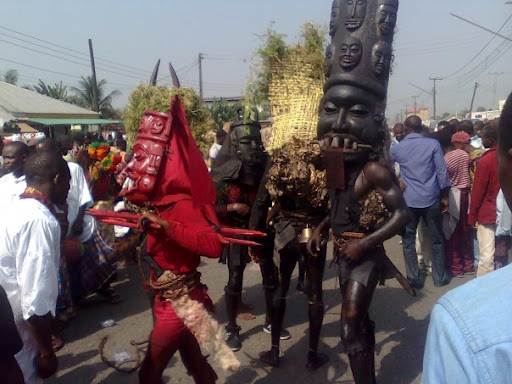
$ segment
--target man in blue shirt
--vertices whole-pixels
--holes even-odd
[[[448,194],[450,183],[443,152],[438,141],[421,135],[422,121],[418,116],[413,115],[408,117],[405,122],[406,136],[400,143],[390,148],[391,159],[400,165],[401,179],[405,185],[404,198],[411,212],[412,219],[407,226],[403,238],[403,251],[408,280],[414,288],[421,289],[424,283],[420,272],[415,245],[416,233],[419,221],[422,217],[427,225],[432,247],[432,275],[435,286],[442,286],[449,283],[450,277],[445,268],[444,241],[442,230],[442,213],[448,209]]]
[[[512,316],[512,307],[509,302],[512,295],[512,265],[503,268],[471,281],[447,293],[437,302],[432,311],[425,350],[421,384],[458,383],[501,383],[505,384],[512,383],[512,339],[510,329],[510,320]]]

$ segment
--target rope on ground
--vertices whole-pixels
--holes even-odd
[[[144,347],[140,347],[150,342],[148,340],[140,342],[131,341],[130,344],[135,347],[136,353],[136,358],[127,360],[122,362],[118,364],[107,359],[104,351],[106,344],[109,339],[108,334],[101,339],[99,346],[99,351],[101,359],[106,365],[112,368],[121,373],[128,374],[132,373],[138,370],[142,363],[142,358],[141,351]],[[135,366],[130,368],[122,368],[122,364],[123,365],[130,362],[135,362]]]

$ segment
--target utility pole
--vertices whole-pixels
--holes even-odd
[[[433,113],[434,121],[437,117],[436,102],[436,81],[440,81],[444,79],[443,78],[435,77],[430,77],[429,80],[431,80],[434,82],[433,93]]]
[[[202,53],[199,53],[198,56],[199,77],[199,90],[201,102],[203,99],[203,88],[202,69],[202,63],[203,57]]]
[[[478,83],[475,83],[473,94],[470,107],[469,114],[469,119],[471,119],[471,115],[473,110],[475,95],[476,97],[476,91],[479,85]]]
[[[419,96],[412,96],[412,97],[414,101],[414,114],[417,115],[417,100]]]
[[[492,108],[494,108],[498,109],[499,108],[497,98],[497,82],[498,76],[500,76],[504,74],[503,72],[500,73],[496,72],[492,72],[494,73],[489,73],[489,75],[494,76],[493,95],[493,103]]]
[[[92,40],[88,39],[89,48],[91,64],[92,72],[92,80],[93,78],[92,90],[93,102],[91,108],[92,106],[93,111],[98,112],[99,112],[99,104],[98,95],[97,82],[95,64],[93,50],[92,44]]]

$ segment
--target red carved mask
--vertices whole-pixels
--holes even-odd
[[[148,201],[155,187],[156,180],[163,161],[169,140],[171,128],[169,122],[169,115],[162,113],[148,110],[144,113],[139,126],[137,139],[132,150],[133,156],[123,171],[123,175],[125,180],[121,194],[133,203],[138,204]]]
[[[125,179],[121,195],[133,203],[140,205],[150,201],[155,207],[163,207],[183,199],[192,199],[196,205],[201,207],[215,203],[215,186],[209,174],[201,153],[198,148],[188,126],[184,108],[180,101],[178,96],[174,96],[170,103],[169,114],[150,111],[146,111],[141,120],[136,141],[133,147],[133,156],[121,174]]]

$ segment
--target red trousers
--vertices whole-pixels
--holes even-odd
[[[154,328],[152,333],[151,342],[157,345],[166,346],[173,345],[180,342],[179,341],[183,333],[191,333],[180,318],[179,318],[170,302],[161,299],[156,295],[154,303],[153,311],[155,322]],[[205,286],[199,286],[188,294],[190,298],[203,304],[207,310],[211,311],[213,304],[206,292]]]
[[[471,229],[468,223],[468,209],[469,199],[468,192],[464,190],[461,191],[460,214],[460,218],[456,227],[450,239],[445,242],[445,261],[447,267],[453,276],[464,274],[464,272],[474,272],[473,253],[473,242],[471,234]]]
[[[162,374],[168,363],[177,350],[179,351],[183,362],[188,372],[194,379],[196,383],[206,384],[215,383],[217,377],[213,369],[202,354],[199,346],[194,336],[178,316],[170,302],[161,300],[158,296],[155,299],[153,311],[155,322],[153,331],[151,335],[147,354],[139,373],[140,383],[161,383]],[[208,310],[212,303],[205,290],[200,287],[190,292],[189,296],[193,299],[202,303]]]

